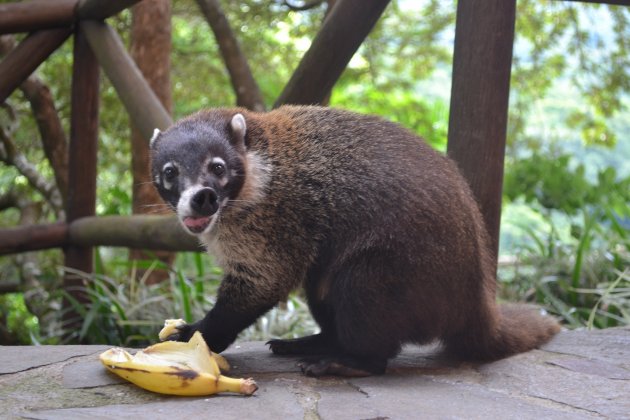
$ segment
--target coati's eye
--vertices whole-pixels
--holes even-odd
[[[178,171],[176,167],[172,166],[167,166],[163,171],[163,176],[165,181],[168,182],[173,182],[178,175]]]
[[[210,164],[210,169],[212,173],[213,173],[218,177],[220,177],[224,175],[226,170],[224,165],[221,163],[215,163],[217,162]]]

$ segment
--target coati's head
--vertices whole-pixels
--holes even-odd
[[[245,141],[246,125],[244,116],[239,112],[230,117],[217,114],[198,115],[182,120],[162,133],[156,129],[150,143],[152,163],[152,180],[161,196],[177,213],[181,222],[189,232],[198,235],[210,230],[229,201],[237,197],[243,188],[246,176],[247,156]]]

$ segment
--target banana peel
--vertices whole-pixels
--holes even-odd
[[[163,327],[158,334],[159,341],[167,341],[170,336],[176,333],[178,328],[182,326],[188,324],[182,319],[166,319]],[[226,359],[222,356],[214,352],[210,351],[211,356],[213,360],[217,363],[219,367],[222,372],[226,372],[230,370],[230,366]]]
[[[100,355],[100,360],[108,370],[144,389],[155,392],[165,394],[187,396],[204,396],[224,392],[231,392],[252,395],[258,388],[253,379],[232,378],[222,375],[220,366],[217,360],[221,359],[227,364],[223,358],[217,355],[213,356],[203,338],[199,332],[195,332],[191,339],[186,343],[182,342],[168,341],[156,344],[139,351],[133,356],[121,348],[111,348]]]

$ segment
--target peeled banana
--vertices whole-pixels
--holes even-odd
[[[168,337],[177,332],[178,328],[184,325],[186,325],[186,321],[182,319],[166,319],[163,327],[158,334],[160,341],[167,341]]]
[[[188,343],[169,341],[159,343],[139,351],[133,356],[121,348],[111,348],[100,355],[100,360],[108,370],[133,383],[143,388],[157,393],[187,396],[200,396],[209,395],[221,392],[232,392],[252,395],[258,388],[253,379],[241,379],[233,378],[222,375],[219,360],[222,360],[221,364],[228,364],[219,354],[213,356],[200,333],[196,331]]]
[[[186,321],[182,319],[166,319],[163,327],[158,334],[158,338],[162,341],[166,341],[172,334],[176,333],[177,328],[181,326],[186,325]],[[227,372],[230,368],[229,364],[225,358],[218,354],[210,351],[211,356],[213,360],[217,363],[219,367],[222,372]]]

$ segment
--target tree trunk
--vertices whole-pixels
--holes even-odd
[[[132,7],[131,55],[150,86],[169,114],[172,112],[172,103],[170,81],[171,21],[171,5],[169,0],[145,0]],[[132,145],[132,160],[133,186],[132,209],[134,214],[161,213],[160,206],[154,206],[163,202],[152,184],[149,168],[150,164],[148,144],[145,137],[132,125],[131,135]],[[161,251],[154,251],[149,255],[141,250],[130,250],[130,259],[147,259],[154,255],[168,265],[172,264],[175,254],[171,252]],[[148,278],[148,283],[156,283],[168,278],[168,272],[164,270],[154,270]],[[145,274],[138,270],[139,277]]]

